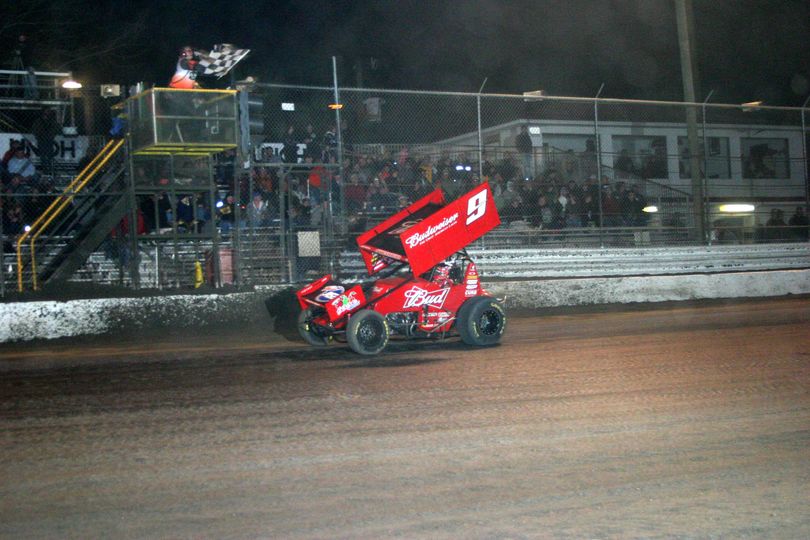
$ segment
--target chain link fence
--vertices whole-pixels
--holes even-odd
[[[132,192],[127,214],[72,279],[128,286],[170,288],[205,284],[243,286],[295,282],[345,271],[345,261],[355,255],[355,236],[438,187],[452,199],[484,180],[490,182],[503,224],[480,242],[481,246],[517,249],[807,241],[807,109],[767,107],[761,105],[687,104],[544,96],[476,94],[254,84],[242,97],[242,141],[236,150],[199,158],[141,157],[130,159],[127,173]],[[16,289],[16,240],[127,120],[113,106],[120,98],[103,98],[98,87],[36,100],[7,96],[1,110],[0,148],[10,160],[3,163],[2,221],[3,291]]]
[[[439,186],[451,199],[482,180],[490,182],[504,224],[486,240],[515,247],[583,246],[588,247],[801,241],[806,239],[807,174],[806,129],[802,109],[711,104],[688,104],[600,99],[379,90],[343,88],[339,89],[341,149],[329,175],[329,239],[345,232],[348,247],[353,236]],[[286,185],[292,206],[299,204],[309,216],[313,185],[305,176],[322,165],[309,162],[308,153],[320,154],[325,140],[335,140],[336,113],[328,105],[339,101],[334,88],[296,88],[265,86],[252,89],[262,121],[255,124],[253,141],[274,149],[275,160],[302,175]]]
[[[0,74],[0,177],[3,183],[0,192],[0,209],[2,213],[0,258],[2,265],[1,293],[17,288],[17,272],[16,241],[42,214],[103,145],[110,121],[110,107],[100,96],[98,88],[69,90],[62,87],[62,83],[70,78],[70,73],[3,70]],[[81,198],[75,198],[71,205],[82,206]]]

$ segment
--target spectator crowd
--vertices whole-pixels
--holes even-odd
[[[464,151],[435,155],[414,153],[407,145],[383,152],[354,148],[344,152],[343,166],[345,185],[340,177],[332,129],[320,141],[308,125],[303,139],[299,142],[292,127],[287,130],[283,147],[279,151],[264,156],[262,165],[255,167],[250,180],[241,179],[240,201],[249,201],[253,211],[253,222],[259,224],[277,219],[279,209],[286,208],[287,217],[297,226],[317,227],[323,225],[324,218],[344,205],[351,224],[360,229],[370,221],[382,219],[438,188],[442,189],[449,199],[454,199],[482,181],[490,182],[502,221],[509,225],[551,229],[583,227],[644,226],[648,223],[647,202],[638,185],[624,181],[611,182],[605,175],[599,183],[594,173],[579,179],[574,171],[586,169],[548,166],[542,172],[527,156],[529,150],[525,141],[519,152],[506,151],[500,159],[484,161],[481,166]],[[280,192],[288,198],[280,202]]]
[[[214,171],[219,193],[213,202],[204,189],[184,190],[176,171],[171,190],[168,170],[143,171],[135,167],[136,185],[145,181],[153,187],[166,187],[152,195],[139,195],[137,230],[142,234],[171,230],[175,224],[180,233],[210,233],[215,226],[225,235],[236,227],[271,227],[279,225],[281,217],[296,230],[328,227],[332,216],[345,210],[351,231],[360,231],[440,187],[451,201],[484,180],[490,183],[501,219],[508,227],[553,230],[587,227],[645,227],[648,223],[647,202],[626,152],[617,156],[613,181],[607,174],[597,179],[593,144],[578,156],[569,151],[538,165],[532,157],[531,141],[525,129],[517,135],[514,148],[501,149],[497,158],[484,160],[480,167],[475,153],[414,150],[407,146],[389,147],[344,147],[341,177],[335,126],[320,135],[308,124],[299,136],[294,126],[286,128],[281,146],[269,146],[249,173],[236,173],[234,150],[217,156]],[[13,140],[1,160],[3,235],[14,236],[39,216],[52,199],[53,187],[47,176],[39,174],[23,141]],[[798,210],[787,224],[782,217],[773,215],[765,227],[784,229],[778,238],[806,237],[806,215]],[[201,170],[187,172],[189,185],[200,181],[200,187],[208,185],[208,164],[200,161]],[[40,155],[40,163],[52,163],[52,155]],[[47,129],[39,128],[44,141],[50,136]]]

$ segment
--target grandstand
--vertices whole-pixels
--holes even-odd
[[[326,272],[342,272],[355,235],[431,189],[442,188],[451,197],[475,182],[490,181],[505,223],[476,248],[493,250],[638,249],[667,246],[806,242],[807,228],[788,220],[796,207],[807,207],[806,110],[759,107],[753,111],[730,105],[701,105],[699,173],[704,189],[705,215],[696,214],[684,111],[693,104],[469,94],[340,88],[342,109],[331,108],[336,88],[255,84],[249,89],[181,91],[157,88],[110,99],[85,88],[79,96],[67,93],[57,83],[70,75],[37,73],[38,92],[25,94],[22,72],[5,73],[5,96],[0,99],[0,145],[21,139],[38,175],[19,189],[4,170],[2,250],[2,295],[60,288],[66,282],[118,285],[130,288],[173,289],[199,285],[201,269],[206,287],[263,285],[294,282]],[[55,109],[60,130],[52,142],[56,150],[47,168],[35,127],[45,109]],[[515,138],[524,126],[531,136],[531,151],[519,151]],[[719,205],[743,202],[751,206],[726,214]],[[111,135],[113,123],[126,130]]]

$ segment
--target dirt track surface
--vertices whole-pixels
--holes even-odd
[[[502,346],[476,351],[454,341],[394,343],[384,355],[369,361],[339,346],[319,351],[275,337],[167,339],[113,346],[110,342],[46,344],[0,348],[0,536],[7,538],[159,538],[626,538],[689,537],[810,538],[810,299],[761,301],[511,317]]]

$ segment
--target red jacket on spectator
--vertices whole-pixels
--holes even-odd
[[[325,170],[322,166],[315,166],[311,171],[308,177],[308,182],[311,187],[319,189],[321,188],[321,178]]]
[[[129,228],[128,215],[125,215],[116,227],[111,231],[110,236],[114,238],[120,233],[122,236],[126,236],[129,232]],[[137,234],[142,235],[148,232],[145,221],[144,215],[141,209],[138,209],[137,218],[138,223],[137,228]]]

